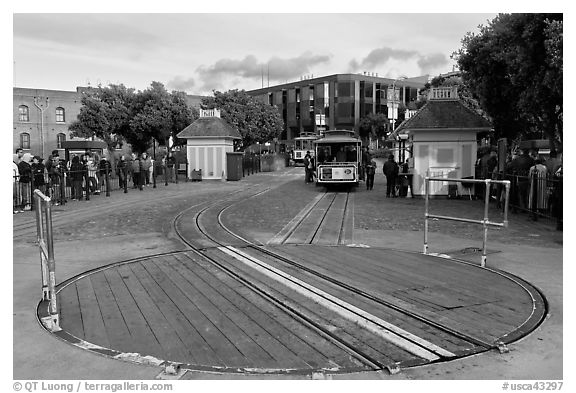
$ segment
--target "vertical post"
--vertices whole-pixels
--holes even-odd
[[[105,171],[106,191],[106,197],[110,197],[109,177],[108,166],[109,164],[107,160],[105,166]]]
[[[124,184],[123,182],[124,188],[124,193],[125,193],[129,192],[126,190],[128,189],[127,184],[127,180],[128,168],[126,163],[124,167],[122,170],[123,170],[124,178]]]
[[[163,167],[164,169],[165,186],[168,186],[168,166],[167,162],[168,158],[166,158],[166,161]]]
[[[158,166],[156,161],[154,161],[152,168],[153,187],[154,188],[158,187],[157,186],[156,181],[156,177],[157,175],[156,170],[157,166]]]
[[[483,225],[483,249],[482,254],[481,267],[485,267],[486,263],[487,248],[488,222],[489,221],[488,217],[489,203],[490,187],[491,183],[490,179],[485,179],[485,201]]]
[[[178,184],[178,173],[179,163],[175,160],[173,168],[175,180],[175,183]]]
[[[37,242],[40,243],[42,237],[43,229],[43,225],[40,206],[41,201],[39,199],[39,195],[38,197],[36,193],[34,193],[35,205],[36,203],[37,208],[35,211],[37,226]]]
[[[511,186],[511,183],[508,179],[505,184],[505,193],[504,214],[504,227],[508,227],[508,218],[509,202],[509,198]]]
[[[52,328],[59,328],[59,320],[55,286],[56,288],[55,266],[53,242],[53,237],[51,213],[51,203],[45,203],[46,234],[46,240],[49,278],[49,289],[50,297],[49,312],[52,324]]]
[[[538,188],[539,184],[538,183],[537,171],[531,174],[530,191],[530,195],[528,199],[529,203],[531,202],[531,205],[529,207],[532,217],[532,220],[536,221],[538,218],[537,214]]]
[[[86,165],[85,171],[85,175],[84,173],[85,178],[86,192],[86,201],[89,201],[90,199],[90,185],[89,172],[87,167]]]
[[[427,254],[428,250],[428,225],[429,203],[429,177],[425,177],[424,182],[425,180],[425,212],[424,233],[424,251],[423,249],[424,254]]]

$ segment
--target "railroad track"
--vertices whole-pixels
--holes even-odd
[[[371,370],[387,370],[394,373],[401,367],[440,361],[491,349],[494,345],[459,332],[375,296],[306,266],[285,256],[270,250],[261,244],[255,244],[230,230],[222,223],[222,215],[237,202],[229,200],[223,204],[219,202],[205,207],[194,215],[196,235],[201,235],[208,243],[196,236],[192,242],[181,229],[179,223],[186,215],[185,210],[174,221],[175,230],[181,240],[199,255],[208,260],[231,277],[251,289],[330,341],[336,344]],[[306,282],[310,277],[327,283],[362,300],[377,306],[387,308],[430,329],[434,329],[444,336],[451,336],[459,345],[461,350],[457,352],[446,349],[428,340],[413,334],[321,289],[314,287]],[[371,348],[366,350],[361,343],[362,335],[355,337],[351,334],[341,336],[322,324],[313,309],[284,301],[285,297],[273,289],[278,282],[324,309],[330,310],[335,317],[352,321],[368,336],[374,336],[382,340],[384,348],[397,347],[392,353],[400,353],[399,359]],[[324,193],[284,236],[284,244],[312,215],[312,211],[323,203],[326,207],[316,219],[317,225],[307,237],[307,243],[312,244],[325,225],[330,209],[339,199],[341,205],[347,207],[350,194]],[[240,261],[250,269],[243,270],[222,258],[214,257],[213,249],[221,251],[234,261]],[[340,244],[343,223],[334,234]],[[286,267],[291,271],[299,271],[298,276],[285,273]],[[345,221],[345,210],[339,214],[341,224]],[[255,198],[268,190],[264,190],[250,196]]]

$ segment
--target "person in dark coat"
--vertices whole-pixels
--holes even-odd
[[[43,160],[38,156],[34,156],[32,165],[31,165],[33,177],[33,189],[39,189],[43,193],[45,193],[45,166],[42,162]]]
[[[21,161],[18,164],[19,175],[19,179],[21,187],[21,207],[20,211],[31,210],[31,195],[32,171],[30,163],[32,157],[29,153],[25,153],[22,157]]]
[[[132,154],[131,169],[131,170],[133,182],[133,187],[135,188],[139,188],[139,190],[143,190],[143,186],[141,180],[141,162],[139,157],[134,153]]]
[[[399,170],[397,163],[394,160],[393,154],[390,154],[387,161],[383,164],[383,172],[386,177],[387,183],[386,193],[386,197],[396,197],[395,189],[396,183],[397,178]]]
[[[70,168],[70,175],[72,182],[72,200],[83,200],[83,194],[82,185],[85,174],[85,167],[78,156],[73,156]]]
[[[534,159],[529,154],[529,150],[524,149],[521,155],[513,159],[510,165],[512,172],[512,174],[518,176],[517,187],[517,198],[519,207],[523,209],[528,207],[528,195],[530,187],[530,183],[529,172],[531,167],[534,166]]]
[[[374,178],[376,171],[377,166],[376,161],[372,160],[365,164],[366,185],[366,189],[368,190],[372,190],[373,188],[374,182]]]
[[[305,171],[305,183],[309,183],[310,181],[311,173],[310,175],[311,170],[310,165],[311,167],[311,158],[312,158],[309,151],[307,151],[305,156],[304,156],[303,160]]]
[[[122,189],[125,187],[125,183],[127,182],[128,168],[125,156],[121,155],[116,168],[117,174],[119,178],[119,184]]]

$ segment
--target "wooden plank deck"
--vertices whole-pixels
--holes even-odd
[[[329,368],[358,370],[367,368],[342,349],[288,314],[247,286],[233,279],[226,273],[191,251],[154,257],[145,260],[113,266],[75,280],[60,291],[61,326],[76,337],[95,344],[123,352],[133,352],[188,364],[216,368],[310,369]],[[531,315],[534,305],[525,290],[504,276],[468,265],[417,254],[387,250],[311,245],[287,245],[268,246],[273,250],[327,275],[360,289],[396,306],[488,343],[506,335],[514,336]],[[413,355],[361,329],[355,324],[312,302],[304,296],[282,285],[241,263],[235,262],[217,249],[209,249],[208,254],[316,322],[384,364],[422,362]],[[252,250],[257,258],[378,317],[449,351],[460,353],[476,350],[475,345],[412,319],[400,312],[354,295],[343,289]]]

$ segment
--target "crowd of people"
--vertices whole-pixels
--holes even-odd
[[[476,162],[477,178],[484,179],[511,180],[510,203],[514,210],[517,209],[528,210],[535,213],[544,213],[548,212],[555,217],[562,217],[562,183],[563,173],[562,154],[552,150],[548,157],[540,155],[534,150],[524,149],[509,153],[503,165],[498,166],[498,155],[495,149],[491,149],[483,154]],[[495,186],[489,192],[490,197],[495,199],[500,206],[505,196],[503,186]]]
[[[59,156],[59,150],[54,150],[46,160],[39,156],[33,156],[18,148],[13,156],[13,214],[31,210],[33,193],[34,189],[39,189],[42,193],[50,197],[55,206],[67,203],[66,187],[70,188],[70,199],[74,201],[87,199],[89,195],[99,195],[109,184],[105,183],[112,177],[112,165],[106,156],[91,152],[80,154],[71,153],[70,158],[67,162]],[[119,188],[126,188],[131,180],[133,188],[141,190],[153,183],[154,160],[145,152],[139,155],[133,152],[128,160],[124,155],[119,157],[116,167],[116,175],[119,180]],[[167,173],[171,179],[175,176],[175,168],[176,160],[171,152],[162,158],[162,165],[167,168]]]

